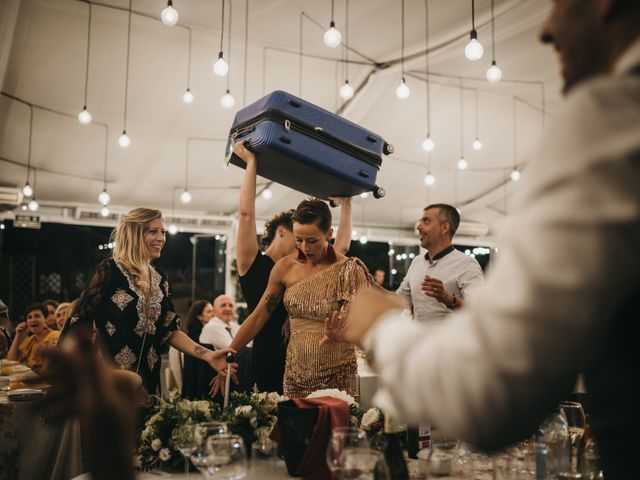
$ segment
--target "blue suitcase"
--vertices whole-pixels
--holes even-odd
[[[230,133],[227,149],[227,161],[244,169],[245,163],[231,151],[235,142],[243,140],[248,149],[256,154],[258,175],[310,195],[326,200],[330,196],[352,196],[370,191],[377,199],[385,195],[384,189],[376,185],[376,177],[382,162],[382,155],[393,154],[393,147],[377,135],[339,116],[283,91],[276,91],[237,112]]]

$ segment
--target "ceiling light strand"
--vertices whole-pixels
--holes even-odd
[[[83,102],[83,109],[79,115],[78,118],[81,124],[86,125],[90,123],[92,119],[91,115],[87,109],[88,86],[88,82],[90,59],[91,34],[92,18],[92,3],[88,2],[89,11],[88,14],[87,41],[86,61],[85,70],[85,84]]]

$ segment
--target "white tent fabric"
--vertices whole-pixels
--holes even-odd
[[[412,95],[400,101],[394,93],[402,75],[401,0],[349,0],[349,81],[357,93],[348,103],[341,102],[337,90],[346,78],[343,48],[329,49],[321,40],[331,16],[331,0],[226,0],[223,50],[230,61],[229,88],[236,100],[234,109],[224,110],[219,103],[228,81],[211,72],[220,46],[222,0],[174,0],[180,19],[174,27],[164,26],[159,19],[165,0],[133,0],[132,6],[126,129],[132,144],[125,150],[116,143],[123,130],[127,50],[128,0],[92,1],[89,63],[87,68],[89,2],[77,0],[1,0],[0,13],[0,187],[18,190],[27,178],[30,115],[33,110],[30,164],[38,173],[29,177],[44,215],[80,206],[94,212],[89,221],[100,224],[98,194],[102,191],[105,159],[107,187],[114,213],[142,205],[164,209],[169,216],[220,218],[235,214],[242,171],[236,167],[223,168],[224,145],[235,110],[275,89],[288,90],[377,132],[395,146],[395,153],[385,159],[377,182],[388,191],[384,199],[354,199],[354,224],[410,231],[426,202],[449,202],[461,208],[464,220],[495,226],[509,214],[511,197],[519,185],[508,178],[515,164],[526,174],[526,154],[543,129],[543,108],[550,115],[558,105],[561,81],[552,49],[539,43],[537,35],[551,4],[545,0],[495,0],[495,58],[504,74],[503,82],[492,84],[484,78],[491,61],[491,0],[476,0],[475,23],[485,52],[482,59],[473,63],[462,55],[471,27],[471,0],[429,0],[430,132],[437,146],[430,156],[420,148],[427,132],[425,0],[405,0],[404,74]],[[257,199],[257,213],[262,219],[296,204],[304,195],[274,184],[272,199]],[[345,0],[336,0],[334,20],[346,40]],[[88,74],[86,106],[95,120],[88,126],[81,125],[76,118],[84,103],[86,70]],[[194,200],[183,206],[178,199],[186,183]],[[437,183],[429,188],[423,182],[429,162]],[[462,151],[470,167],[463,172],[455,168]],[[188,85],[196,98],[190,105],[181,100]],[[477,135],[484,145],[479,152],[471,147]]]

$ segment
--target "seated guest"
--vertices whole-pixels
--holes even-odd
[[[61,331],[66,321],[70,316],[71,304],[70,302],[63,302],[58,305],[55,311],[55,317],[56,329]]]
[[[60,303],[54,299],[43,300],[42,304],[47,308],[46,323],[49,328],[53,330],[57,330],[56,317],[55,313]]]
[[[43,366],[42,350],[56,345],[60,332],[56,330],[51,330],[46,323],[47,316],[49,312],[47,307],[41,303],[36,303],[29,306],[25,312],[25,320],[17,325],[14,339],[7,355],[8,360],[18,360],[34,370],[37,374]],[[28,336],[29,332],[33,335]]]
[[[208,300],[198,300],[194,302],[189,310],[186,325],[187,334],[193,341],[198,342],[204,325],[206,325],[213,316],[214,312],[213,306]]]
[[[384,288],[384,284],[386,273],[382,268],[376,268],[373,275],[373,278],[376,284]]]
[[[231,298],[224,294],[219,296],[214,300],[213,307],[213,316],[203,328],[199,338],[200,343],[205,343],[213,345],[217,349],[228,348],[235,335],[240,327],[238,323],[233,320],[235,313],[235,304]],[[252,344],[248,344],[249,348]]]

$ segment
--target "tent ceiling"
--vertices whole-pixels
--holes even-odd
[[[552,113],[558,102],[560,82],[552,50],[539,44],[536,36],[549,8],[544,0],[496,0],[496,58],[506,81],[490,85],[483,77],[491,59],[490,0],[476,0],[476,24],[486,55],[478,62],[470,62],[461,55],[470,27],[470,1],[430,0],[431,134],[437,145],[431,157],[431,169],[438,182],[428,190],[424,183],[428,158],[420,145],[426,134],[426,81],[424,0],[405,0],[405,74],[412,93],[408,100],[398,100],[394,92],[401,76],[400,1],[383,0],[351,0],[349,18],[349,80],[359,92],[344,106],[336,93],[346,74],[339,49],[325,48],[321,39],[330,17],[330,0],[249,0],[247,69],[244,73],[245,0],[232,0],[230,88],[238,108],[275,89],[284,89],[305,98],[378,132],[397,148],[395,154],[385,159],[377,182],[388,191],[383,200],[355,198],[354,223],[409,229],[425,202],[446,202],[461,205],[464,219],[492,224],[503,219],[518,184],[505,181],[514,163],[513,108],[516,97],[517,163],[526,163],[526,152],[541,131],[543,97],[546,110]],[[165,27],[157,17],[166,3],[161,0],[133,0],[127,118],[131,147],[124,151],[116,142],[123,129],[128,1],[104,0],[93,3],[87,104],[95,123],[82,127],[75,118],[83,107],[89,4],[76,0],[6,0],[0,7],[0,38],[10,38],[0,46],[0,73],[5,72],[1,91],[41,107],[33,111],[31,165],[38,170],[36,194],[41,204],[95,204],[102,185],[105,150],[107,146],[107,179],[113,205],[124,207],[147,205],[169,210],[175,198],[176,209],[195,214],[233,215],[243,171],[235,167],[223,168],[223,151],[235,110],[224,110],[219,103],[227,82],[210,71],[220,43],[221,3],[208,0],[174,0],[181,17],[177,27]],[[19,187],[25,182],[29,140],[29,107],[4,95],[0,101],[0,187]],[[257,213],[262,218],[295,205],[304,195],[274,184],[272,200],[257,200]],[[459,173],[455,165],[460,156],[460,86],[463,82],[463,147],[469,170]],[[181,101],[187,85],[189,28],[193,43],[189,85],[196,99],[190,106]],[[184,186],[188,151],[188,183],[194,202],[183,207],[177,198]],[[335,22],[345,37],[345,0],[335,1]],[[302,75],[300,83],[298,56],[301,18],[303,46]],[[470,145],[478,133],[484,148],[477,153]],[[225,56],[229,55],[225,30]]]

